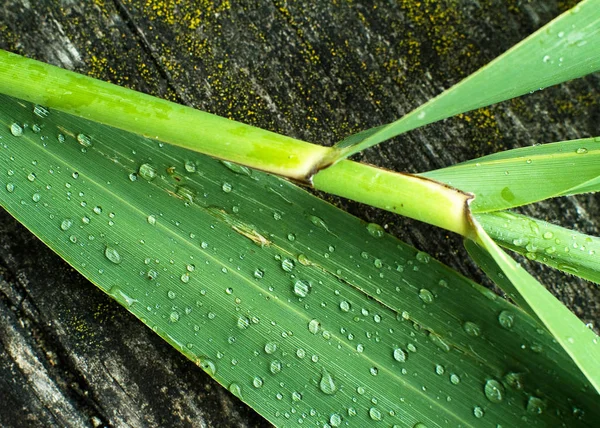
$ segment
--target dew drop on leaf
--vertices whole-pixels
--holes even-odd
[[[65,219],[60,223],[62,224],[60,226],[61,230],[66,231],[70,229],[73,223],[71,219]]]
[[[419,293],[419,297],[423,302],[427,304],[431,304],[433,302],[434,298],[433,294],[430,290],[426,289],[420,289]]]
[[[383,228],[379,225],[374,223],[369,223],[367,226],[367,230],[370,235],[376,238],[380,238],[384,236],[385,233]]]
[[[376,408],[375,407],[371,407],[369,410],[369,415],[371,419],[375,421],[379,421],[382,419],[382,415],[380,411]]]
[[[479,406],[475,406],[473,409],[473,413],[476,418],[481,418],[484,416],[484,412],[482,408]]]
[[[15,185],[12,183],[7,183],[6,185],[6,189],[9,193],[13,193],[15,189]]]
[[[253,379],[253,386],[256,388],[260,388],[262,387],[264,383],[263,379],[259,376],[255,376]]]
[[[407,358],[407,354],[400,348],[395,348],[393,351],[393,358],[397,361],[401,362],[405,362]]]
[[[514,323],[514,316],[511,312],[504,310],[499,314],[498,319],[500,325],[504,328],[508,330],[509,330],[513,327]]]
[[[310,284],[306,281],[302,280],[298,280],[294,283],[293,290],[294,294],[299,297],[304,298],[309,294],[310,290]]]
[[[92,142],[91,138],[87,135],[80,133],[76,137],[79,144],[86,148],[88,148],[92,146]]]
[[[274,342],[269,342],[265,344],[264,349],[265,353],[269,354],[273,354],[277,349],[277,344]]]
[[[316,334],[319,332],[320,328],[320,323],[318,320],[314,319],[312,319],[308,324],[308,329],[312,334]]]
[[[148,181],[151,181],[157,177],[157,172],[155,167],[147,163],[143,163],[139,168],[138,172],[141,177]]]
[[[106,258],[110,261],[115,264],[120,264],[122,260],[121,256],[115,248],[108,246],[106,246],[105,251],[104,253]]]
[[[476,324],[470,321],[466,321],[463,325],[463,330],[469,335],[473,337],[477,337],[481,335],[480,327]]]
[[[503,401],[505,390],[501,383],[493,379],[489,379],[485,384],[484,388],[484,392],[486,397],[490,402],[495,403],[499,403]]]
[[[322,368],[322,373],[321,378],[319,382],[319,388],[324,394],[328,395],[332,395],[336,393],[338,388],[333,378],[330,373],[326,370]]]
[[[23,134],[23,129],[20,125],[16,123],[12,123],[10,127],[10,131],[13,136],[18,137],[22,136]]]

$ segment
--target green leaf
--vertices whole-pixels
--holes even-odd
[[[600,344],[600,338],[570,311],[534,278],[500,248],[476,222],[475,224],[479,231],[479,241],[496,263],[495,273],[500,269],[512,284],[511,289],[515,288],[526,302],[529,307],[534,310],[538,318],[571,357],[595,388],[597,392],[600,392]],[[489,268],[489,260],[481,264],[482,268]],[[477,251],[471,252],[477,262]]]
[[[411,130],[461,113],[506,100],[582,76],[600,70],[600,0],[584,0],[569,11],[564,13],[491,62],[452,87],[393,123],[372,128],[346,138],[336,145],[337,150],[329,154],[320,165],[324,167],[391,138]]]
[[[60,113],[2,96],[0,102],[0,170],[0,203],[73,266],[245,402],[278,426],[293,423],[368,426],[381,419],[385,424],[434,426],[442,420],[451,425],[480,426],[481,422],[518,426],[525,418],[534,426],[560,425],[587,426],[600,416],[591,387],[565,352],[525,313],[422,253],[388,236],[379,225],[365,224],[281,179]]]
[[[552,224],[547,222],[511,212],[495,212],[493,213],[483,213],[475,216],[492,239],[502,246],[512,250],[530,259],[600,284],[600,273],[598,259],[600,252],[600,238],[588,235]]]
[[[473,213],[477,213],[501,210],[520,206],[563,195],[600,190],[600,137],[596,137],[534,146],[505,151],[486,156],[450,167],[428,172],[420,175],[431,179],[437,180],[467,192],[473,193],[475,197],[470,206]]]

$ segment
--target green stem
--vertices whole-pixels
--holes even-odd
[[[167,101],[14,54],[0,50],[0,92],[117,128],[223,159],[303,182],[311,181],[316,189],[371,205],[438,226],[465,236],[471,235],[467,204],[471,196],[436,181],[408,174],[401,174],[350,161],[343,161],[315,173],[313,169],[332,149],[301,141]]]
[[[299,180],[311,175],[313,165],[331,149],[311,144],[154,97],[4,51],[0,50],[0,92],[35,103],[141,135],[223,159]]]

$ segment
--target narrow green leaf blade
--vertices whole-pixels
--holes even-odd
[[[321,165],[325,166],[408,131],[455,115],[522,95],[537,90],[592,73],[600,69],[600,0],[584,0],[569,11],[564,13],[490,63],[457,84],[395,122],[367,130],[344,139],[336,145],[338,150],[330,154]]]
[[[481,213],[475,216],[492,239],[502,246],[518,253],[532,260],[540,262],[552,267],[600,284],[600,238],[588,235],[537,219],[511,212]]]
[[[475,193],[475,198],[471,204],[472,212],[477,213],[501,210],[520,206],[563,195],[600,190],[600,137],[596,137],[534,146],[510,150],[490,155],[453,166],[420,174],[430,179],[437,180],[467,192]]]
[[[600,393],[600,339],[592,330],[588,328],[571,312],[534,278],[500,248],[477,223],[480,242],[512,284],[519,292],[527,303],[535,312],[537,316],[571,357],[595,388]]]
[[[367,426],[376,423],[435,426],[442,419],[452,425],[479,426],[481,421],[515,427],[526,417],[533,426],[557,425],[586,426],[600,416],[588,382],[548,333],[538,330],[538,323],[518,309],[421,253],[385,234],[380,226],[367,225],[280,179],[63,114],[1,96],[0,101],[0,171],[0,203],[81,272],[236,395],[278,426],[292,423]]]

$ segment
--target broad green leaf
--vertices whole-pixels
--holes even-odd
[[[527,147],[497,153],[449,167],[424,173],[422,176],[445,183],[449,185],[474,194],[475,198],[470,205],[472,212],[477,213],[501,210],[524,205],[559,196],[587,191],[600,191],[600,137],[596,137]]]
[[[530,308],[534,310],[538,318],[571,357],[595,388],[597,393],[600,392],[600,339],[591,329],[586,326],[545,288],[524,269],[504,252],[487,234],[479,224],[475,223],[479,231],[479,241],[484,249],[489,253],[497,265],[497,269],[501,269],[504,274],[521,295]],[[477,251],[470,253],[474,255],[477,263]],[[481,265],[486,268],[486,263]]]
[[[447,424],[477,427],[486,424],[546,426],[551,425],[588,426],[600,416],[591,386],[554,339],[525,313],[430,258],[384,233],[380,226],[364,223],[280,179],[60,113],[2,96],[0,100],[0,172],[0,203],[73,266],[226,387],[276,425],[300,424],[369,426],[379,420],[386,425]]]
[[[475,215],[482,226],[494,241],[504,247],[515,251],[531,260],[537,261],[571,274],[581,277],[600,284],[600,265],[599,261],[600,249],[600,238],[588,235],[552,224],[547,222],[511,212],[494,212]]]
[[[391,138],[411,130],[461,113],[506,100],[582,76],[600,70],[600,0],[584,0],[569,11],[564,13],[506,52],[499,57],[457,84],[395,122],[366,130],[342,140],[336,146],[337,150],[329,154],[320,166],[324,167]]]

